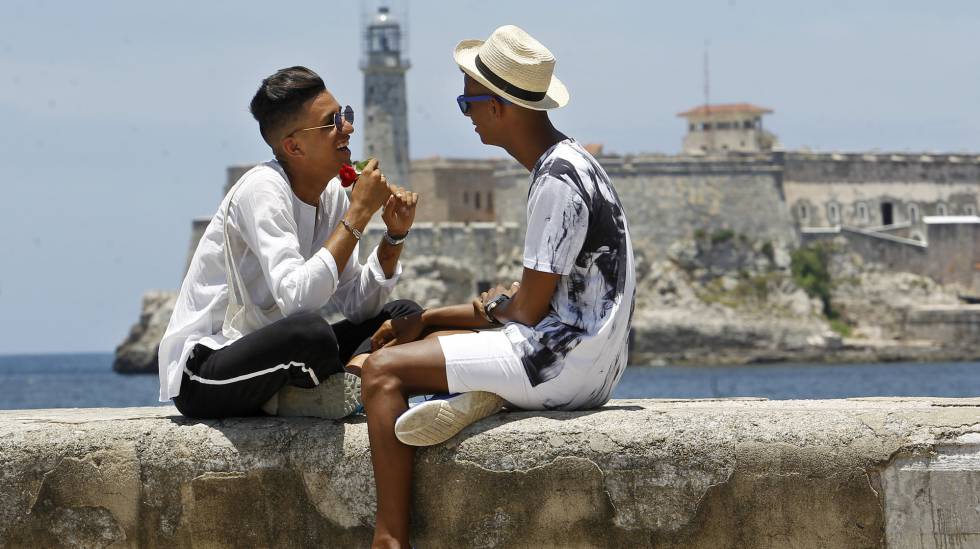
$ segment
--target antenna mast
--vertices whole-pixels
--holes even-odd
[[[704,82],[703,86],[704,98],[704,109],[706,121],[705,126],[707,134],[708,150],[714,150],[715,141],[714,136],[714,125],[711,119],[710,92],[709,50],[710,41],[706,38],[704,43],[703,66],[703,70]]]

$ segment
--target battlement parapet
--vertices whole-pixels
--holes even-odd
[[[980,182],[980,155],[970,154],[888,153],[824,153],[790,152],[785,154],[785,179],[789,181],[812,182],[859,183],[866,182],[879,183],[883,182],[894,183],[919,182],[940,183]]]
[[[980,155],[973,153],[954,154],[914,153],[893,153],[777,151],[773,152],[717,154],[713,155],[667,154],[605,155],[597,159],[611,176],[676,175],[767,173],[784,173],[786,180],[814,182],[945,182],[980,181]],[[514,163],[500,167],[494,174],[500,179],[515,176],[527,177],[526,169]]]

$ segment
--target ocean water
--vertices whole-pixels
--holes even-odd
[[[614,398],[669,398],[762,397],[773,399],[814,399],[872,396],[922,396],[967,397],[980,396],[980,363],[905,363],[828,365],[784,363],[746,366],[672,366],[658,367],[636,366],[628,368],[614,394]],[[157,406],[158,378],[153,374],[123,375],[111,371],[113,355],[108,353],[87,354],[23,355],[0,355],[0,409]]]

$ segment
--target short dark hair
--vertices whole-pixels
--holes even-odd
[[[263,80],[250,104],[250,112],[258,122],[261,134],[270,147],[275,145],[271,141],[276,131],[280,130],[298,114],[304,104],[326,90],[324,81],[313,71],[301,65],[282,69]]]

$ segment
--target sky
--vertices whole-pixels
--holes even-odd
[[[0,18],[0,354],[113,351],[137,319],[144,290],[179,288],[189,244],[191,219],[212,216],[220,200],[226,166],[261,162],[270,156],[246,107],[262,78],[285,66],[306,65],[319,73],[339,101],[361,108],[363,76],[359,70],[361,24],[367,3],[295,0],[285,3],[242,1],[170,2],[2,0]],[[500,24],[518,24],[551,49],[557,58],[556,73],[570,89],[571,102],[552,116],[557,126],[580,141],[603,143],[610,153],[678,152],[685,128],[677,113],[704,102],[704,52],[708,44],[711,102],[751,102],[774,110],[765,123],[788,150],[977,152],[980,148],[980,50],[975,36],[980,24],[980,3],[952,0],[941,3],[825,0],[818,2],[715,0],[620,2],[435,1],[401,0],[394,7],[407,12],[410,150],[412,157],[501,157],[504,151],[483,146],[454,104],[463,82],[450,54],[458,40],[487,37]],[[362,145],[356,132],[351,144],[356,158]]]

